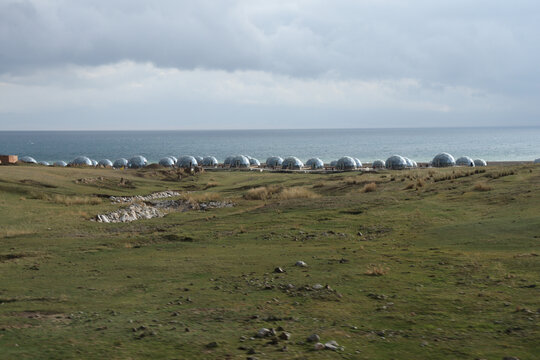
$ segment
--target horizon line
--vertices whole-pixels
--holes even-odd
[[[296,130],[376,130],[395,129],[399,130],[430,129],[465,129],[500,128],[535,128],[540,127],[540,125],[523,125],[519,126],[501,125],[488,125],[486,126],[440,126],[418,127],[360,127],[356,128],[352,127],[334,128],[235,128],[195,129],[183,129],[179,128],[161,129],[135,129],[131,130],[121,129],[14,129],[6,130],[0,129],[0,132],[54,132],[104,132],[108,131],[113,132],[141,132],[150,131],[154,132],[159,131],[273,131]]]

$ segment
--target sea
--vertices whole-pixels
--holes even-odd
[[[227,156],[240,154],[252,156],[263,162],[270,156],[295,156],[304,161],[315,156],[327,163],[343,156],[357,157],[363,162],[370,162],[397,154],[408,157],[418,162],[430,161],[439,152],[447,152],[456,157],[469,156],[475,159],[480,158],[490,161],[531,161],[540,157],[540,127],[492,127],[468,128],[317,129],[271,130],[133,131],[0,131],[0,154],[15,154],[20,156],[31,156],[37,160],[51,162],[62,160],[68,162],[79,156],[84,155],[96,160],[126,158],[138,155],[144,156],[152,163],[166,156],[215,156],[221,163]]]

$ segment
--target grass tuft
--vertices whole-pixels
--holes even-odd
[[[371,192],[375,192],[377,188],[377,184],[374,182],[367,184],[362,188],[361,192],[366,193]]]

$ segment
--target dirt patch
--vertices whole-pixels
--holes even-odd
[[[70,316],[66,314],[52,311],[22,311],[24,312],[15,313],[14,316],[23,318],[34,319],[53,322],[58,323],[67,323],[71,321]]]

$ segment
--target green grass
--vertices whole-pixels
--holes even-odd
[[[261,173],[242,171],[201,173],[194,176],[157,169],[125,170],[0,166],[0,346],[2,358],[33,359],[56,358],[124,359],[137,358],[203,359],[244,359],[249,355],[262,359],[440,359],[473,358],[500,359],[507,355],[530,360],[538,355],[540,287],[540,167],[527,165],[512,167],[489,167],[484,173],[458,169],[422,170],[374,173],[310,174]],[[218,199],[234,201],[235,208],[170,213],[167,217],[122,224],[105,224],[89,221],[96,215],[124,206],[110,203],[105,196],[145,194],[166,190],[179,190],[193,200]],[[291,340],[272,345],[268,339],[249,340],[261,327],[281,327],[292,334]],[[341,352],[317,351],[304,339],[316,332],[324,342],[334,340],[346,348]],[[289,190],[286,196],[246,196],[250,189],[275,186]],[[329,285],[330,289],[305,291],[314,284]],[[309,263],[307,269],[293,266],[298,259]],[[287,270],[283,274],[272,273],[277,265]],[[218,347],[205,347],[214,340]]]

